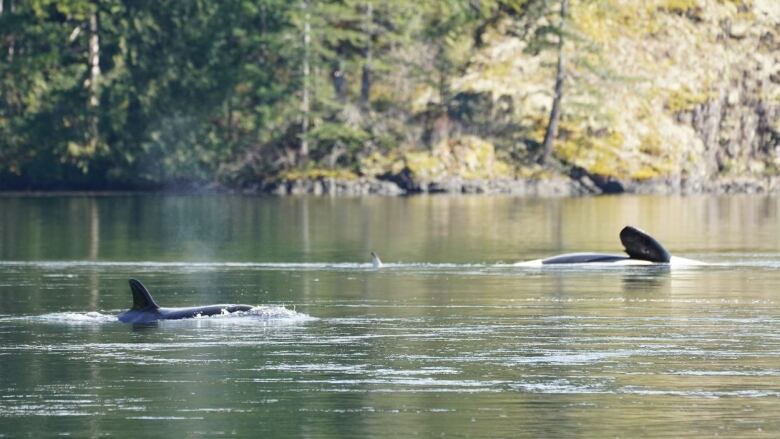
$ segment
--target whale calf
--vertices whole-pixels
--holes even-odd
[[[247,305],[225,304],[220,304],[194,307],[178,308],[169,308],[161,307],[156,303],[147,289],[141,282],[135,279],[129,279],[133,300],[133,304],[131,309],[118,315],[118,320],[125,323],[149,323],[160,320],[173,320],[206,316],[218,315],[242,311],[250,311],[254,306]]]
[[[620,240],[624,247],[625,254],[591,253],[572,253],[553,256],[548,258],[516,263],[515,266],[538,266],[572,264],[598,264],[631,265],[665,264],[678,265],[702,265],[702,262],[673,256],[665,249],[661,243],[647,233],[633,226],[625,226],[620,232]]]

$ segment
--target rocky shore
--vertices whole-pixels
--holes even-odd
[[[252,193],[265,193],[282,196],[291,195],[352,196],[376,195],[389,196],[424,194],[464,194],[507,195],[523,197],[562,197],[619,194],[656,194],[660,195],[729,194],[780,194],[780,177],[722,177],[708,182],[665,179],[646,181],[624,181],[600,178],[595,176],[575,174],[571,176],[562,176],[543,179],[466,179],[455,177],[432,181],[420,180],[404,181],[374,178],[343,179],[323,178],[273,182],[245,191]]]

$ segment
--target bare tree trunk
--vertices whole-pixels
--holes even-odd
[[[557,135],[558,126],[560,117],[564,83],[566,74],[565,67],[565,58],[564,49],[565,39],[564,34],[568,8],[568,0],[561,0],[561,5],[560,14],[561,22],[559,28],[558,55],[556,77],[554,89],[554,96],[548,124],[543,143],[543,154],[538,163],[543,164],[548,163],[553,151],[554,144],[554,140]]]
[[[97,147],[99,141],[98,124],[99,91],[98,89],[101,72],[100,67],[100,54],[99,31],[97,9],[91,15],[89,21],[90,35],[89,40],[88,59],[90,70],[90,74],[88,82],[89,94],[88,105],[90,114],[89,129],[90,131],[89,136],[88,149],[90,153],[94,153]]]
[[[90,107],[97,107],[99,103],[97,90],[99,78],[101,74],[100,65],[100,56],[99,33],[97,11],[95,11],[90,17],[89,25],[90,29],[89,48],[89,61],[90,71],[89,86],[90,92],[89,103]]]
[[[7,59],[10,64],[13,61],[15,52],[15,40],[13,34],[10,38],[9,45],[7,53]],[[8,0],[8,11],[12,14],[14,11],[14,7],[13,0]],[[5,3],[5,0],[0,0],[0,3]]]
[[[439,100],[442,113],[446,113],[449,96],[449,89],[448,72],[444,71],[446,67],[440,64],[438,73],[439,73],[438,89],[439,95]],[[445,55],[441,55],[442,57]]]
[[[344,72],[345,70],[344,61],[341,54],[339,53],[339,57],[336,68],[333,71],[331,75],[335,94],[337,100],[340,104],[344,104],[346,101],[346,80]]]
[[[302,0],[302,7],[304,14],[304,46],[303,67],[302,65],[303,75],[302,106],[301,107],[302,115],[301,134],[299,156],[301,162],[305,162],[309,153],[308,137],[310,110],[310,51],[311,29],[309,5],[308,0]]]
[[[229,142],[235,142],[233,114],[232,97],[232,92],[225,101],[225,110],[227,138]]]
[[[370,100],[371,77],[372,51],[372,43],[373,35],[372,31],[373,27],[373,6],[371,2],[366,3],[366,18],[364,26],[364,32],[367,39],[367,43],[365,53],[365,59],[362,71],[360,98],[361,105],[365,108],[368,108]]]

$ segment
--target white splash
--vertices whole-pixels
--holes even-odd
[[[317,320],[316,318],[304,313],[300,313],[282,306],[274,305],[265,305],[263,306],[256,306],[247,311],[239,311],[231,313],[224,310],[219,314],[211,316],[196,316],[195,319],[201,320],[257,322],[257,321],[266,322],[293,323]]]
[[[12,319],[34,322],[57,324],[89,325],[94,324],[100,324],[116,322],[118,318],[114,315],[97,312],[57,312],[34,316],[15,317]]]
[[[259,322],[264,323],[295,323],[313,321],[318,319],[307,314],[288,309],[283,306],[257,306],[249,310],[229,313],[225,310],[220,314],[212,316],[204,316],[198,315],[192,319],[170,320],[163,320],[159,322],[180,322],[189,320],[210,321],[229,323],[242,323],[255,324]],[[28,316],[14,316],[0,317],[0,321],[23,321],[35,323],[50,324],[83,325],[97,325],[118,322],[116,315],[97,312],[58,312],[40,315]]]
[[[707,263],[697,260],[680,257],[672,256],[668,264],[653,263],[649,261],[634,259],[628,259],[616,261],[606,262],[568,263],[570,264],[551,264],[547,265],[543,264],[543,259],[539,259],[519,262],[512,264],[513,267],[542,267],[555,269],[556,268],[585,267],[594,267],[633,266],[666,266],[674,268],[680,268],[702,266],[708,265]]]

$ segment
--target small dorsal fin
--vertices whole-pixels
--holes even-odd
[[[633,259],[644,260],[657,263],[666,263],[670,262],[671,255],[657,240],[645,232],[637,228],[630,226],[625,226],[620,233],[620,238],[627,254]]]
[[[376,253],[372,251],[370,254],[372,259],[371,262],[374,268],[381,268],[383,264],[382,263],[382,262]]]
[[[159,307],[156,303],[147,289],[141,282],[135,279],[129,279],[129,283],[133,298],[133,305],[131,309],[139,311],[144,310],[158,309]]]

